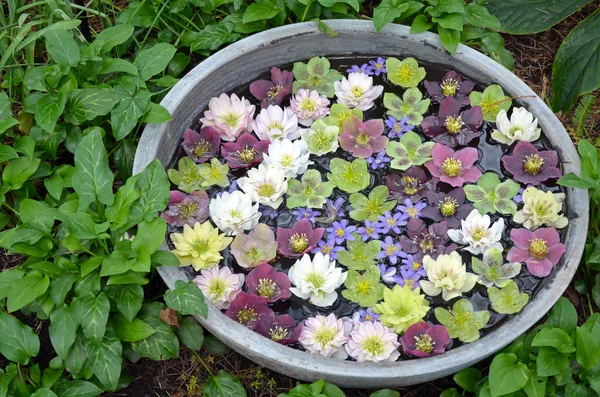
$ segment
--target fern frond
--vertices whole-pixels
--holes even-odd
[[[576,108],[574,113],[573,124],[575,128],[575,131],[578,137],[583,138],[585,130],[586,123],[590,116],[594,106],[596,99],[592,94],[584,94],[581,98],[579,103]]]

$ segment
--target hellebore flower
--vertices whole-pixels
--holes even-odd
[[[346,244],[346,250],[340,251],[338,255],[340,264],[345,265],[348,269],[363,271],[376,264],[376,260],[377,254],[379,254],[381,250],[381,246],[380,242],[376,240],[372,240],[368,242],[364,242],[359,239],[357,234],[353,234],[354,241],[348,241]]]
[[[469,101],[472,106],[480,106],[483,112],[484,120],[490,122],[495,122],[498,114],[502,109],[506,111],[510,109],[512,103],[512,99],[504,94],[503,90],[498,84],[493,84],[485,88],[483,92],[474,91],[469,94]]]
[[[406,132],[413,130],[415,126],[411,124],[408,124],[408,117],[404,117],[399,120],[392,116],[389,116],[385,122],[386,126],[391,129],[390,130],[387,135],[391,139],[395,138],[399,138]]]
[[[509,145],[517,141],[522,141],[531,142],[539,139],[542,130],[538,127],[538,118],[534,119],[534,115],[524,108],[519,108],[514,107],[509,121],[506,110],[500,110],[496,118],[496,128],[490,136],[498,142]]]
[[[423,292],[430,296],[438,296],[441,292],[443,300],[447,301],[462,296],[462,294],[472,290],[475,285],[478,278],[475,274],[467,272],[466,266],[462,261],[461,256],[455,251],[447,255],[440,255],[434,260],[428,255],[424,256],[423,266],[427,274],[428,280],[423,280],[420,282]]]
[[[433,102],[437,103],[441,102],[444,98],[452,97],[463,106],[468,105],[470,101],[468,96],[474,88],[475,84],[474,82],[467,80],[463,80],[455,71],[450,71],[444,75],[440,83],[426,80],[424,82],[425,87]]]
[[[375,170],[380,168],[384,168],[386,167],[386,163],[390,163],[390,158],[386,156],[386,151],[382,150],[375,156],[370,157],[366,158],[366,162],[371,165],[371,169]]]
[[[233,301],[225,313],[226,316],[250,329],[254,330],[260,320],[264,317],[274,316],[273,312],[269,307],[266,298],[252,294],[248,294],[244,292],[240,292]]]
[[[253,202],[257,202],[275,209],[279,207],[283,201],[283,196],[287,190],[288,184],[284,170],[274,165],[265,166],[264,164],[259,164],[258,168],[253,168],[248,171],[247,176],[239,179],[238,184],[243,191],[250,196]]]
[[[269,105],[266,109],[262,109],[256,118],[252,125],[256,134],[260,139],[265,140],[273,141],[281,139],[288,139],[293,140],[299,137],[298,122],[296,115],[288,108],[283,109],[277,105]]]
[[[270,264],[263,264],[258,267],[254,268],[248,275],[246,279],[246,284],[248,289],[248,293],[254,294],[266,298],[269,303],[273,303],[279,300],[283,301],[287,299],[292,295],[289,289],[291,287],[291,283],[287,275],[282,272],[277,272]]]
[[[193,281],[202,291],[204,295],[219,309],[227,309],[235,298],[241,291],[244,281],[244,275],[232,273],[228,267],[223,267],[220,270],[218,264],[210,268],[201,270],[199,275],[195,277]]]
[[[377,85],[373,85],[373,78],[363,73],[350,73],[347,78],[343,76],[341,81],[334,81],[334,86],[335,94],[338,98],[338,102],[347,106],[350,108],[357,108],[363,111],[366,111],[374,106],[374,100],[378,98],[383,92],[383,86]]]
[[[226,187],[229,186],[230,182],[227,175],[229,171],[229,168],[227,164],[221,164],[216,158],[212,158],[209,165],[209,163],[198,164],[198,171],[199,175],[203,178],[202,183],[202,188],[207,189],[215,185],[222,187]]]
[[[307,129],[300,130],[301,139],[306,143],[309,153],[319,156],[336,151],[339,146],[338,139],[340,128],[337,126],[328,125],[322,120],[317,120]]]
[[[555,228],[541,228],[533,231],[523,228],[511,230],[510,236],[514,245],[507,254],[507,260],[513,262],[526,263],[528,271],[533,275],[537,277],[545,277],[549,275],[566,250],[566,246],[560,242],[560,237]]]
[[[419,66],[418,62],[414,58],[410,57],[406,58],[401,61],[393,57],[391,57],[386,60],[386,67],[389,81],[393,84],[406,88],[416,87],[420,81],[421,81],[425,78],[426,74],[425,68]]]
[[[526,292],[521,293],[518,286],[514,281],[510,280],[504,287],[499,288],[491,287],[487,290],[492,309],[498,313],[505,314],[515,314],[521,311],[528,302],[529,300],[529,296]]]
[[[369,61],[369,65],[367,68],[367,73],[372,75],[373,74],[377,76],[378,76],[382,73],[387,73],[386,64],[386,59],[381,57],[379,57],[375,60],[371,60]]]
[[[415,254],[420,253],[424,255],[429,255],[435,259],[440,254],[446,254],[456,249],[456,244],[446,245],[449,241],[448,232],[448,224],[444,221],[430,225],[428,228],[421,219],[415,218],[411,218],[406,227],[407,235],[400,236],[400,243],[403,249],[406,253]]]
[[[252,200],[250,196],[239,191],[235,191],[232,193],[225,192],[211,200],[209,206],[210,217],[220,230],[230,235],[235,235],[246,230],[250,230],[256,226],[261,215],[258,211],[258,203],[252,206]]]
[[[298,119],[300,124],[304,126],[310,126],[318,119],[324,118],[329,112],[328,106],[330,102],[325,95],[321,95],[315,90],[300,89],[292,98],[290,102],[290,109],[294,112]]]
[[[270,71],[271,75],[271,80],[257,80],[250,84],[249,89],[252,95],[257,99],[261,101],[261,107],[266,108],[270,105],[280,105],[283,100],[292,93],[292,83],[294,79],[294,73],[287,71],[283,71],[273,66]]]
[[[283,170],[285,177],[293,178],[306,172],[309,165],[314,163],[308,159],[310,155],[305,141],[301,140],[296,140],[293,142],[288,139],[281,139],[283,140],[274,141],[269,147],[268,154],[264,156],[264,161],[265,165],[273,165]]]
[[[358,234],[361,236],[363,241],[366,241],[370,239],[380,239],[380,233],[384,233],[384,229],[379,226],[378,222],[372,222],[368,220],[365,220],[364,223],[365,226],[357,229]]]
[[[346,119],[351,115],[355,115],[361,120],[363,120],[363,113],[361,109],[355,108],[350,109],[345,105],[341,103],[334,103],[331,107],[329,116],[322,120],[328,125],[337,126],[341,130],[343,129],[344,123]]]
[[[496,248],[502,251],[503,248],[500,242],[505,225],[503,218],[499,218],[492,226],[490,217],[487,215],[482,215],[477,209],[473,209],[466,219],[461,221],[461,229],[451,229],[447,231],[447,235],[455,242],[460,244],[469,245],[465,249],[473,254],[478,255],[491,248]]]
[[[522,209],[516,212],[513,218],[514,221],[521,224],[528,229],[533,230],[544,225],[560,229],[564,227],[568,224],[568,219],[563,215],[558,213],[562,210],[562,203],[565,197],[565,193],[556,193],[546,192],[539,190],[534,187],[529,187],[524,190],[522,198],[524,205]]]
[[[481,135],[480,129],[483,119],[482,107],[476,106],[461,112],[461,105],[458,101],[451,97],[447,97],[440,102],[440,108],[437,116],[434,115],[426,117],[421,124],[424,134],[437,142],[453,147],[458,145],[465,146],[473,139]]]
[[[425,295],[421,294],[419,288],[412,289],[409,285],[402,286],[396,285],[392,289],[386,288],[384,291],[384,300],[372,308],[374,312],[380,314],[379,320],[385,325],[389,327],[396,333],[401,334],[411,325],[421,321],[430,309],[429,302],[425,299]]]
[[[414,204],[409,198],[404,200],[404,205],[397,205],[397,209],[408,218],[420,218],[422,214],[421,215],[422,210],[428,205],[424,201],[420,201]]]
[[[426,162],[432,159],[432,149],[436,143],[432,142],[422,142],[421,138],[414,132],[410,131],[403,135],[402,136],[399,141],[392,141],[387,145],[386,149],[392,159],[390,166],[395,169],[405,170],[414,165],[422,165]]]
[[[445,325],[451,338],[457,338],[463,343],[474,342],[480,338],[480,334],[479,330],[485,326],[490,321],[490,314],[488,310],[475,311],[471,302],[463,298],[454,303],[451,311],[440,307],[435,308],[435,317],[441,324]]]
[[[441,193],[434,191],[428,192],[427,199],[429,205],[421,211],[421,215],[436,222],[442,221],[446,221],[450,228],[460,228],[460,221],[466,218],[474,208],[471,204],[465,202],[465,194],[463,189],[459,187],[454,189],[447,193]]]
[[[199,133],[191,129],[187,129],[183,134],[183,141],[181,145],[187,155],[197,163],[202,163],[215,156],[218,150],[220,142],[220,138],[218,133],[213,127],[206,127],[201,129]]]
[[[192,265],[195,270],[206,269],[218,264],[222,257],[220,253],[223,250],[231,243],[232,238],[219,233],[218,229],[214,228],[209,221],[200,224],[198,221],[193,228],[186,224],[183,227],[183,233],[171,233],[170,238],[175,247],[172,251],[178,258],[181,266]]]
[[[191,193],[198,190],[202,190],[204,179],[201,173],[201,164],[196,164],[190,157],[182,157],[178,162],[178,169],[169,169],[167,173],[170,180],[173,184],[177,185],[178,189],[187,193]]]
[[[263,153],[266,153],[269,147],[269,141],[265,140],[260,141],[250,134],[244,133],[238,138],[236,142],[228,142],[222,145],[221,152],[230,168],[234,169],[251,167],[262,162],[263,158]]]
[[[277,234],[278,250],[282,255],[290,257],[299,257],[313,249],[322,237],[324,232],[324,228],[317,228],[313,229],[311,222],[306,219],[302,219],[294,224],[290,229],[285,229],[281,227],[277,227]]]
[[[256,324],[255,331],[256,332],[278,343],[285,345],[297,342],[303,328],[303,324],[301,323],[297,325],[295,320],[291,316],[284,314],[285,315],[273,316],[263,316],[260,321]]]
[[[345,347],[348,354],[359,362],[393,362],[397,360],[400,355],[398,348],[400,345],[397,334],[392,332],[384,325],[380,321],[374,322],[364,322],[355,325],[349,336],[349,339]]]
[[[420,125],[423,120],[423,114],[425,114],[429,108],[431,100],[427,98],[424,100],[421,91],[417,88],[413,87],[406,90],[401,98],[395,94],[389,92],[384,94],[383,103],[384,106],[387,110],[387,115],[398,119],[402,119],[406,118],[409,124],[416,125]]]
[[[267,263],[275,258],[277,253],[277,245],[273,231],[268,225],[260,223],[255,226],[248,235],[241,233],[236,236],[231,245],[231,253],[240,267],[245,268],[254,268]]]
[[[334,186],[331,182],[324,182],[322,181],[320,172],[315,169],[310,169],[303,174],[300,180],[296,179],[290,179],[288,182],[288,187],[286,205],[289,208],[294,208],[303,206],[307,206],[313,208],[321,208],[326,201],[326,197],[329,197],[332,193]]]
[[[306,64],[301,62],[295,62],[293,66],[294,75],[296,80],[293,83],[293,92],[295,93],[302,89],[310,89],[315,90],[320,94],[324,95],[331,99],[334,95],[334,82],[342,78],[341,73],[334,69],[330,69],[330,63],[328,59],[324,57],[313,57]]]
[[[503,287],[507,285],[509,281],[520,273],[521,269],[521,263],[516,262],[508,263],[504,263],[502,253],[503,252],[496,248],[487,249],[483,254],[483,261],[474,256],[471,260],[472,270],[479,275],[477,282],[487,287],[491,287],[495,285],[499,287]]]
[[[473,202],[474,207],[478,209],[482,215],[488,213],[492,214],[496,212],[506,215],[514,215],[517,210],[517,205],[513,199],[520,189],[520,185],[511,179],[507,179],[501,182],[497,174],[493,172],[486,172],[477,180],[477,184],[471,184],[464,186],[464,191],[467,199]]]
[[[315,254],[320,252],[324,255],[329,255],[331,260],[338,260],[338,252],[345,250],[342,246],[336,246],[336,242],[334,238],[329,238],[331,239],[319,241],[318,246],[312,249],[311,253]]]
[[[412,325],[405,331],[404,335],[400,338],[400,342],[405,353],[417,357],[422,358],[443,353],[451,341],[447,328],[442,325],[431,325],[425,322],[419,322]]]
[[[380,270],[376,265],[372,265],[363,272],[362,274],[355,270],[349,270],[344,286],[347,288],[342,291],[343,297],[364,307],[374,305],[383,298],[384,285],[380,283]]]
[[[378,320],[379,316],[379,314],[374,313],[371,308],[367,308],[366,310],[362,309],[354,313],[352,317],[352,321],[355,325],[357,323],[370,322],[374,322]]]
[[[202,223],[208,219],[209,215],[208,207],[209,199],[206,191],[196,191],[187,195],[179,191],[171,191],[167,210],[161,213],[161,217],[167,221],[170,225],[181,227],[186,224],[192,227],[198,222]]]
[[[403,251],[400,243],[395,243],[391,236],[386,236],[385,240],[380,242],[381,248],[382,249],[376,257],[376,258],[381,260],[387,258],[392,264],[396,264],[398,262],[398,258],[402,258],[406,257],[406,253]]]
[[[386,186],[388,187],[391,197],[400,200],[407,198],[417,201],[424,197],[427,192],[428,185],[427,180],[427,175],[423,169],[416,166],[412,166],[405,171],[402,175],[394,174],[390,174],[386,176]]]
[[[222,139],[226,141],[233,141],[243,132],[252,132],[252,122],[255,110],[255,106],[250,104],[250,102],[243,97],[240,99],[236,94],[228,95],[224,93],[218,97],[214,97],[209,101],[208,110],[204,112],[204,117],[199,120],[202,122],[202,127],[213,127]]]
[[[300,259],[289,269],[288,276],[295,287],[290,288],[291,292],[302,299],[308,299],[310,303],[316,306],[323,307],[331,306],[335,302],[338,297],[336,290],[343,284],[347,277],[348,273],[342,271],[341,267],[336,267],[336,261],[330,261],[330,257],[321,253],[316,253],[312,261],[307,253]]]
[[[333,222],[332,226],[326,229],[328,234],[328,238],[335,238],[337,244],[341,244],[345,241],[354,241],[356,237],[352,234],[357,230],[356,226],[349,226],[347,220],[343,220],[340,222]]]
[[[348,336],[352,328],[352,323],[336,318],[334,312],[327,316],[319,315],[305,320],[302,331],[298,340],[303,347],[312,354],[318,354],[325,357],[331,357],[343,360],[347,358],[347,354],[343,347],[349,339]]]
[[[355,157],[366,158],[377,152],[384,150],[389,141],[388,137],[383,136],[383,121],[380,119],[368,120],[363,123],[358,117],[352,115],[345,120],[344,125],[344,131],[339,137],[340,146],[345,150],[351,152]]]
[[[296,220],[299,221],[303,219],[307,219],[313,223],[316,222],[316,217],[321,215],[321,213],[312,209],[308,207],[304,208],[300,208],[296,210],[295,210],[291,213],[296,216]]]
[[[383,234],[387,234],[393,231],[396,235],[402,233],[400,227],[404,226],[407,224],[409,217],[406,215],[399,212],[394,213],[393,215],[388,211],[383,215],[378,217],[378,226],[381,230]]]
[[[449,184],[454,187],[460,187],[466,182],[476,182],[482,174],[480,170],[474,164],[478,159],[478,154],[477,149],[470,147],[464,148],[455,152],[449,147],[437,142],[432,149],[433,159],[424,164],[434,177],[439,177],[441,181]]]
[[[338,158],[331,158],[329,165],[330,171],[327,175],[328,180],[345,192],[350,193],[356,193],[366,188],[370,185],[371,175],[368,170],[366,161],[362,158],[358,158],[351,162]]]
[[[552,178],[560,178],[562,174],[557,166],[558,162],[558,157],[556,151],[540,151],[528,142],[519,142],[513,149],[512,155],[506,155],[502,157],[502,162],[506,170],[514,176],[514,179],[525,184],[537,185],[546,180]]]
[[[352,219],[359,221],[363,221],[366,219],[373,221],[377,220],[382,215],[394,209],[397,204],[397,200],[387,200],[389,196],[389,189],[385,186],[377,186],[369,192],[368,197],[360,193],[354,193],[350,195],[349,199],[352,209],[349,214]]]

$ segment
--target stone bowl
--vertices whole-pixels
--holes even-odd
[[[198,65],[180,80],[161,102],[173,116],[172,121],[164,124],[146,126],[137,149],[134,164],[134,174],[139,172],[156,157],[167,167],[179,145],[184,130],[195,125],[211,97],[227,92],[252,80],[272,67],[308,59],[314,56],[350,55],[362,52],[366,55],[392,55],[401,58],[411,56],[418,59],[450,68],[484,85],[495,83],[500,84],[509,96],[518,97],[515,102],[532,112],[539,120],[539,124],[552,146],[558,151],[564,173],[573,172],[580,174],[580,160],[572,142],[564,128],[549,108],[526,84],[508,70],[486,56],[461,44],[453,56],[448,54],[440,44],[439,36],[429,32],[412,35],[408,26],[390,24],[377,34],[371,21],[345,20],[331,20],[326,23],[339,35],[331,39],[319,31],[315,22],[308,22],[281,27],[253,35],[225,48]],[[579,189],[568,189],[566,203],[570,223],[566,229],[566,252],[555,271],[546,279],[537,293],[519,314],[509,318],[475,343],[466,344],[434,357],[388,363],[362,363],[325,358],[278,344],[231,320],[209,303],[208,318],[196,318],[206,329],[234,350],[261,365],[283,374],[306,381],[314,381],[322,378],[339,386],[361,388],[397,387],[425,382],[454,373],[491,355],[507,345],[530,328],[547,313],[569,285],[578,266],[585,244],[589,213],[588,193]],[[176,267],[164,267],[157,269],[168,287],[173,288],[176,280],[189,280],[188,272]]]

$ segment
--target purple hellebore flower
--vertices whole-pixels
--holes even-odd
[[[298,339],[302,331],[303,325],[302,323],[297,325],[295,320],[291,316],[284,314],[285,315],[273,316],[263,316],[256,326],[254,331],[278,343],[286,345],[297,342]]]
[[[193,228],[196,222],[203,223],[208,219],[209,215],[208,205],[209,201],[208,194],[204,191],[197,191],[193,192],[188,195],[179,191],[171,191],[167,210],[161,213],[161,217],[167,221],[170,225],[182,227],[186,224]]]
[[[454,187],[462,187],[465,182],[476,182],[482,174],[481,170],[474,165],[478,158],[478,152],[476,148],[468,147],[455,151],[449,147],[437,142],[432,149],[432,153],[433,159],[426,162],[425,165],[432,175],[449,184]]]
[[[333,222],[332,226],[326,229],[329,239],[335,239],[337,244],[341,244],[345,241],[354,241],[355,237],[352,233],[357,230],[356,226],[349,226],[347,220],[343,220],[340,222]]]
[[[230,168],[234,169],[239,168],[247,168],[263,162],[263,153],[267,153],[270,142],[266,140],[259,140],[250,134],[244,133],[234,142],[228,142],[222,145],[221,152]]]
[[[299,208],[293,211],[292,214],[296,216],[297,220],[298,221],[303,219],[307,219],[313,223],[316,221],[316,217],[321,215],[321,213],[313,209],[307,207],[305,208]]]
[[[408,327],[404,334],[400,339],[404,352],[410,355],[421,358],[443,353],[451,341],[447,328],[442,325],[431,325],[425,322],[419,322]]]
[[[370,74],[369,71],[368,64],[365,63],[360,66],[356,65],[352,65],[349,69],[346,70],[347,73],[361,73]]]
[[[528,271],[533,275],[537,277],[545,277],[549,275],[566,250],[566,246],[560,242],[560,237],[558,232],[553,228],[540,228],[534,231],[523,228],[511,229],[510,237],[514,245],[507,254],[507,261],[514,262],[526,263]]]
[[[375,60],[371,60],[369,61],[369,65],[367,69],[367,74],[379,76],[382,73],[387,73],[386,64],[386,59],[381,57],[379,57]]]
[[[187,129],[183,134],[183,141],[181,145],[187,155],[197,163],[203,163],[215,156],[219,148],[220,140],[218,132],[212,127],[203,127],[199,133],[191,129]]]
[[[275,258],[277,254],[277,244],[275,240],[275,236],[273,230],[267,225],[263,223],[258,223],[248,234],[238,233],[230,246],[230,252],[236,260],[237,264],[243,268],[254,268],[267,263]]]
[[[358,228],[357,232],[361,235],[363,241],[366,241],[371,238],[374,239],[379,239],[381,233],[385,231],[379,227],[377,222],[372,222],[368,220],[364,221],[365,226]]]
[[[291,282],[286,274],[282,272],[277,272],[270,264],[262,264],[251,271],[246,278],[246,284],[249,293],[264,297],[271,303],[281,300],[282,301],[288,299],[291,295],[289,289],[291,286]]]
[[[552,178],[559,178],[563,175],[557,166],[558,162],[558,157],[556,151],[539,151],[532,143],[521,141],[516,144],[511,155],[505,155],[501,159],[505,169],[512,174],[515,180],[526,184],[537,185],[546,180]]]
[[[412,289],[420,287],[419,280],[423,275],[421,272],[413,271],[404,267],[401,267],[400,272],[400,276],[398,279],[397,284],[403,287],[406,285],[410,285]]]
[[[405,252],[411,254],[421,253],[424,255],[429,255],[435,260],[439,254],[446,254],[456,250],[457,244],[445,245],[450,241],[447,234],[448,228],[448,224],[444,221],[430,225],[428,228],[421,219],[413,218],[407,223],[407,235],[400,236],[400,244]]]
[[[379,222],[377,224],[380,228],[382,233],[389,233],[390,231],[394,231],[394,233],[398,234],[402,233],[400,227],[405,226],[408,221],[408,216],[397,212],[392,215],[388,210],[384,214],[378,217]]]
[[[324,232],[324,228],[319,228],[313,229],[311,222],[307,219],[302,219],[294,224],[289,230],[281,227],[277,227],[277,234],[278,250],[282,255],[290,257],[300,257],[305,253],[313,249],[322,237]]]
[[[389,163],[391,161],[389,157],[386,156],[386,152],[385,149],[381,151],[375,156],[366,158],[366,162],[371,165],[371,169],[375,170],[379,168],[383,168],[386,166],[385,163]]]
[[[264,316],[272,316],[274,315],[273,311],[269,308],[266,298],[252,294],[248,294],[244,292],[240,292],[233,301],[225,313],[226,316],[239,323],[253,330],[254,330],[260,319]]]
[[[465,202],[465,194],[463,188],[459,187],[447,193],[441,193],[432,190],[428,192],[427,198],[429,205],[421,211],[421,215],[436,222],[444,220],[448,223],[449,228],[457,229],[461,227],[461,220],[465,219],[474,208],[471,204]]]
[[[377,254],[376,258],[381,260],[382,259],[388,258],[391,263],[395,265],[398,261],[398,258],[402,258],[406,257],[406,253],[402,249],[400,243],[394,243],[393,238],[387,235],[384,241],[380,241],[381,246],[382,250]]]
[[[447,145],[451,147],[461,146],[465,146],[473,139],[481,135],[481,131],[477,131],[481,126],[483,119],[482,107],[476,106],[461,112],[461,105],[458,101],[451,97],[447,97],[440,102],[440,107],[438,115],[432,115],[427,117],[422,121],[421,126],[424,134],[436,141]]]
[[[366,158],[375,153],[382,151],[387,146],[389,139],[383,135],[384,128],[382,119],[374,119],[363,122],[360,118],[354,115],[350,115],[345,119],[343,127],[343,133],[338,138],[341,147],[345,150],[351,152],[354,157],[362,158]]]
[[[292,83],[294,79],[294,76],[293,72],[283,71],[273,66],[270,71],[271,75],[271,80],[258,80],[251,83],[249,89],[252,95],[257,99],[261,101],[261,108],[268,108],[269,105],[279,105],[288,96],[292,94]]]
[[[424,197],[428,187],[426,172],[421,168],[417,166],[411,166],[402,175],[394,174],[390,174],[386,176],[386,181],[385,183],[389,190],[391,198],[399,200],[403,200],[410,197],[413,201],[417,201]]]
[[[394,116],[389,116],[385,123],[390,130],[387,135],[391,139],[396,138],[400,138],[403,134],[403,133],[414,129],[415,125],[408,124],[408,117],[405,117],[398,121]]]
[[[427,205],[425,201],[420,201],[415,204],[408,198],[404,200],[404,205],[398,205],[397,208],[399,210],[405,215],[409,218],[421,218],[421,212]]]
[[[380,271],[381,277],[382,280],[386,283],[390,284],[394,284],[398,282],[398,278],[397,274],[398,270],[397,267],[393,266],[387,267],[383,264],[379,264],[378,267]]]
[[[474,88],[475,84],[474,82],[467,80],[463,80],[455,71],[450,71],[443,76],[440,83],[425,80],[424,84],[427,91],[430,96],[433,103],[438,103],[448,97],[452,97],[458,101],[462,105],[468,105],[470,102],[468,96]]]
[[[331,260],[337,260],[338,255],[336,254],[340,251],[344,250],[344,248],[340,246],[336,246],[335,238],[331,238],[328,240],[323,240],[319,241],[318,246],[312,249],[311,253],[315,254],[320,252],[324,255],[329,255]]]
[[[361,309],[357,312],[354,313],[353,318],[352,318],[354,323],[361,322],[359,323],[368,322],[373,322],[377,321],[380,315],[373,312],[374,311],[370,308],[365,309],[367,310]]]
[[[272,208],[269,206],[261,205],[259,209],[263,216],[267,216],[270,219],[274,219],[278,217],[278,212],[277,210]]]

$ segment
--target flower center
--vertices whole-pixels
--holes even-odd
[[[457,177],[460,173],[462,169],[462,164],[461,160],[449,157],[443,161],[442,166],[443,172],[449,177]]]
[[[223,119],[230,127],[234,127],[237,126],[240,120],[240,115],[236,113],[230,112],[228,112],[223,115]]]
[[[333,246],[329,245],[326,245],[321,248],[321,252],[324,254],[328,254],[333,250]]]
[[[362,87],[358,86],[352,86],[351,88],[351,92],[354,97],[358,99],[359,98],[364,94],[364,91]]]
[[[201,157],[209,151],[210,147],[210,146],[209,142],[203,139],[201,139],[195,143],[193,150],[192,148],[192,152],[196,157]]]
[[[343,127],[345,120],[351,113],[351,111],[349,110],[344,110],[340,112],[334,120],[338,121],[337,122],[337,126],[341,129],[343,129]]]
[[[278,85],[275,85],[268,91],[267,96],[268,97],[272,99],[276,99],[280,92],[283,87],[281,84],[276,84]]]
[[[283,155],[280,162],[282,166],[286,167],[290,167],[292,164],[294,160],[294,156],[288,153],[288,154]]]
[[[246,257],[250,259],[249,263],[250,262],[255,262],[261,258],[263,254],[262,250],[255,246],[247,250]]]
[[[309,246],[309,241],[308,236],[304,233],[300,234],[296,233],[292,235],[291,235],[289,240],[289,244],[292,251],[296,253],[301,253],[305,251]]]
[[[464,124],[462,120],[460,115],[456,116],[447,116],[445,120],[445,125],[447,130],[449,134],[454,135],[458,134],[460,132],[461,128]]]
[[[196,240],[196,242],[192,244],[192,246],[193,252],[190,254],[194,257],[197,257],[204,253],[208,250],[209,246],[207,240]]]
[[[312,284],[314,288],[315,289],[319,289],[323,287],[326,281],[326,279],[324,275],[320,273],[316,272],[309,272],[306,277],[306,281]]]
[[[306,111],[310,112],[314,112],[316,108],[317,102],[315,99],[311,98],[304,98],[300,104],[300,109]]]
[[[547,256],[548,252],[547,242],[539,238],[535,238],[530,241],[529,252],[532,257],[539,260],[543,259]]]
[[[184,183],[189,184],[193,182],[200,181],[202,178],[198,172],[198,168],[195,166],[193,166],[189,168],[182,171]]]
[[[345,230],[341,228],[339,228],[335,230],[335,233],[337,237],[343,237],[345,233]]]
[[[446,197],[438,203],[440,212],[443,216],[452,216],[456,214],[457,206],[458,208],[458,203],[455,199],[450,197]]]
[[[316,331],[314,336],[317,342],[323,346],[323,347],[329,345],[334,339],[338,332],[337,328],[332,327],[328,328],[322,327]]]
[[[427,235],[420,241],[419,246],[422,252],[424,252],[424,253],[433,251],[435,247],[434,246],[433,239],[428,235]]]
[[[390,245],[386,245],[385,251],[386,255],[390,256],[394,254],[398,249],[395,244],[388,244]]]
[[[415,348],[420,351],[425,352],[423,353],[429,354],[433,351],[435,343],[429,334],[423,334],[419,337],[418,335],[414,337],[415,341]]]
[[[367,235],[368,236],[372,236],[375,232],[375,228],[373,227],[367,227],[366,229],[365,227],[365,232]]]
[[[392,227],[396,225],[397,222],[396,221],[394,218],[388,218],[387,217],[386,222],[388,226],[388,227]]]
[[[261,197],[270,197],[274,195],[276,191],[276,190],[272,183],[265,183],[261,184],[257,190],[257,194]]]
[[[269,279],[260,279],[257,288],[257,292],[259,296],[262,296],[268,299],[268,300],[272,298],[275,294],[277,290],[277,285],[273,280]]]
[[[395,123],[394,124],[394,128],[393,128],[395,132],[400,132],[402,131],[402,127],[401,123],[397,122]]]
[[[421,263],[417,262],[418,261],[413,261],[412,264],[412,269],[415,270],[419,270],[421,267]]]
[[[476,226],[472,231],[472,237],[474,241],[479,241],[486,236],[487,232],[486,228],[480,226]]]
[[[179,209],[180,213],[180,217],[184,219],[188,219],[194,216],[194,215],[198,209],[198,205],[194,202],[186,199],[182,202],[178,204]]]
[[[371,321],[373,320],[373,316],[369,314],[365,314],[365,321]]]
[[[420,189],[420,184],[418,179],[414,177],[406,176],[402,178],[402,181],[404,185],[404,189],[405,193],[409,195],[413,195],[417,193]]]
[[[408,81],[412,80],[415,74],[415,70],[412,66],[407,64],[403,64],[401,67],[396,69],[395,73],[395,77],[399,80],[404,81]]]
[[[220,297],[225,291],[227,287],[227,283],[222,279],[218,277],[210,279],[210,280],[208,284],[208,288],[210,295],[217,297]]]
[[[371,336],[367,337],[363,340],[362,345],[365,350],[372,356],[376,356],[382,354],[385,350],[385,344],[381,337],[376,335]]]
[[[442,81],[441,86],[444,96],[454,96],[460,85],[458,81],[454,79],[450,78]]]
[[[235,152],[240,159],[241,160],[246,163],[250,163],[253,160],[256,153],[256,149],[246,146],[243,150]]]
[[[211,178],[215,179],[219,179],[221,176],[221,172],[219,168],[211,166],[210,174]]]
[[[368,295],[373,291],[373,287],[372,285],[369,281],[365,280],[361,280],[356,286],[356,292],[360,295]]]
[[[372,138],[363,131],[361,129],[360,132],[356,138],[356,145],[358,146],[365,147],[369,145],[369,142],[371,139]]]
[[[275,326],[269,330],[269,332],[271,340],[275,341],[279,341],[285,339],[288,335],[288,330],[280,326]]]
[[[473,317],[471,312],[460,312],[450,311],[451,315],[453,315],[455,319],[455,322],[457,326],[462,326],[473,323]]]
[[[251,308],[246,305],[243,309],[239,310],[236,316],[237,320],[240,324],[249,325],[249,324],[258,320],[258,315],[255,309]]]
[[[540,173],[544,162],[543,158],[537,154],[536,154],[526,156],[524,162],[523,166],[523,170],[527,173],[531,175],[536,175]]]
[[[406,209],[406,214],[411,218],[416,218],[419,213],[419,210],[415,207],[414,206]]]
[[[326,131],[320,130],[315,133],[311,139],[312,143],[319,149],[323,150],[330,146],[331,143],[333,139],[324,132]]]

